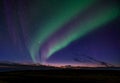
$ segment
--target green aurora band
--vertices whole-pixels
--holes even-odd
[[[79,38],[81,38],[86,35],[90,32],[109,22],[117,17],[118,17],[119,13],[119,8],[115,6],[111,6],[113,7],[110,7],[102,11],[100,11],[102,12],[98,14],[94,16],[93,16],[88,20],[81,23],[80,24],[77,28],[76,26],[75,29],[70,32],[69,35],[64,35],[64,38],[61,39],[53,44],[52,45],[49,49],[49,51],[47,55],[46,54],[46,59],[48,58],[56,52],[63,48],[65,48],[67,46],[73,41]]]
[[[52,13],[51,19],[46,20],[45,24],[44,22],[43,24],[33,37],[32,41],[29,45],[29,49],[31,56],[32,59],[35,64],[37,62],[36,57],[39,56],[39,48],[42,44],[43,43],[47,40],[47,38],[55,32],[60,28],[61,28],[61,26],[68,22],[68,21],[81,11],[81,12],[87,8],[95,2],[95,0],[71,0],[67,1],[69,0],[65,0],[61,2],[63,3],[61,7],[62,8],[57,9],[53,15]],[[49,56],[60,49],[69,44],[69,42],[70,42],[75,39],[76,39],[76,35],[78,36],[76,33],[75,37],[74,34],[72,38],[68,38],[67,40],[69,41],[64,42],[64,45],[63,42],[61,42],[59,43],[63,46],[59,46],[59,45],[53,47],[48,55]]]

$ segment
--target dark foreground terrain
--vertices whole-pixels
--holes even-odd
[[[57,82],[55,83],[64,82],[62,83],[67,82],[74,82],[79,81],[81,83],[87,83],[85,82],[90,83],[120,83],[120,71],[118,70],[78,70],[70,69],[66,70],[62,69],[64,70],[24,70],[18,71],[4,72],[0,72],[0,83],[38,83],[45,82],[43,83],[48,82]]]

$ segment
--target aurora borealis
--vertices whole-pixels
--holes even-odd
[[[120,14],[119,1],[117,0],[1,0],[0,3],[0,47],[0,56],[0,60],[5,60],[25,62],[41,63],[45,64],[46,63],[59,63],[78,64],[78,63],[73,61],[74,55],[74,53],[78,53],[80,58],[81,53],[82,54],[86,54],[97,59],[110,63],[119,65],[120,51],[120,37],[117,35],[120,35],[120,31],[119,20]],[[85,62],[84,61],[80,63],[83,64],[87,62]]]

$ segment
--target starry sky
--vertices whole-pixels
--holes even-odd
[[[53,64],[59,64],[82,65],[88,65],[86,66],[95,65],[100,65],[99,63],[103,62],[115,65],[120,66],[120,15],[119,0],[0,0],[0,61],[7,61],[25,63],[30,63]]]

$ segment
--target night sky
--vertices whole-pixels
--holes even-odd
[[[34,63],[62,65],[64,64],[86,66],[93,66],[91,65],[99,66],[101,62],[103,62],[111,64],[118,66],[120,66],[120,13],[119,0],[0,0],[0,61],[5,61],[25,63]]]

